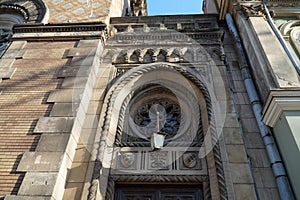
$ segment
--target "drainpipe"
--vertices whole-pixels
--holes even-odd
[[[287,46],[284,39],[282,35],[274,23],[268,9],[266,4],[267,2],[267,0],[264,0],[262,3],[263,6],[265,10],[265,15],[266,13],[267,20],[273,31],[281,44],[289,58],[297,72],[300,77],[300,68],[297,62],[297,61]]]
[[[228,12],[226,15],[226,21],[230,32],[234,40],[236,49],[238,56],[241,71],[244,82],[252,107],[260,132],[262,138],[269,157],[278,188],[281,199],[288,200],[293,200],[295,199],[292,191],[290,187],[286,172],[284,166],[273,137],[270,129],[261,121],[262,117],[262,106],[259,100],[259,98],[250,73],[248,64],[247,63],[246,56],[243,49],[240,38],[232,18]]]

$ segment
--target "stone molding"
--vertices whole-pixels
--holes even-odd
[[[275,126],[283,111],[284,112],[285,111],[300,110],[300,92],[298,91],[271,91],[263,109],[263,116],[262,121],[267,125],[271,127]]]
[[[11,40],[15,41],[16,40],[62,40],[60,39],[69,40],[75,40],[91,38],[96,39],[101,38],[105,41],[108,37],[106,33],[106,24],[99,22],[95,22],[91,23],[72,23],[64,24],[66,23],[50,24],[19,24],[14,26],[13,30],[14,34]]]
[[[199,176],[189,176],[181,175],[177,176],[163,175],[113,175],[108,178],[108,185],[107,198],[105,199],[113,199],[114,195],[115,184],[118,183],[127,182],[125,183],[131,182],[129,183],[141,182],[150,183],[148,182],[155,183],[165,183],[163,184],[170,183],[181,183],[179,184],[185,183],[202,184],[203,194],[203,199],[207,200],[211,198],[209,184],[209,180],[208,176],[201,175]]]

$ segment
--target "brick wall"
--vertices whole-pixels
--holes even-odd
[[[41,136],[32,134],[39,117],[49,116],[53,104],[45,103],[51,91],[60,87],[63,79],[56,78],[60,68],[65,65],[68,61],[64,56],[66,49],[73,48],[76,42],[27,42],[23,49],[24,53],[21,59],[15,59],[12,67],[17,69],[10,79],[1,80],[0,87],[2,91],[0,95],[0,184],[0,197],[11,194],[16,194],[24,176],[24,173],[18,173],[16,170],[23,153],[27,151],[34,151]],[[12,45],[7,54],[11,51],[16,51]]]

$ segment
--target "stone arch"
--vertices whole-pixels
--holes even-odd
[[[142,65],[128,71],[128,73],[122,75],[107,92],[104,103],[104,107],[100,119],[101,119],[97,138],[95,146],[95,150],[97,151],[96,160],[92,183],[90,189],[89,199],[94,199],[96,194],[97,190],[99,184],[104,185],[102,193],[105,196],[107,189],[106,187],[108,183],[101,184],[98,180],[109,181],[106,179],[100,179],[100,168],[110,168],[111,161],[107,162],[106,158],[111,158],[111,155],[116,137],[118,127],[117,124],[120,118],[124,118],[121,112],[127,106],[123,102],[128,102],[132,97],[130,92],[135,90],[133,83],[141,78],[151,72],[165,71],[176,74],[193,84],[192,88],[199,91],[203,96],[203,102],[207,111],[207,122],[209,126],[208,131],[209,131],[210,139],[216,144],[213,148],[213,154],[210,154],[211,159],[214,160],[215,169],[214,169],[216,176],[210,180],[214,186],[219,186],[212,188],[217,191],[213,193],[220,199],[227,199],[226,187],[225,182],[220,149],[217,141],[218,139],[216,134],[215,124],[213,114],[214,116],[212,105],[212,97],[207,85],[199,73],[188,67],[171,64],[161,63],[156,63],[152,64]],[[154,177],[153,181],[158,179],[164,182],[163,180],[167,181],[170,179],[166,178]],[[144,177],[145,181],[150,178]],[[105,163],[101,162],[105,159]]]
[[[41,0],[22,0],[18,1],[12,0],[2,0],[0,4],[0,9],[1,13],[4,13],[10,10],[14,10],[20,12],[24,15],[25,19],[25,23],[47,23],[47,22],[49,18],[49,11],[45,3]]]
[[[300,26],[300,20],[293,20],[289,21],[285,23],[280,27],[280,31],[283,35],[287,35],[292,31],[294,27],[299,26]]]

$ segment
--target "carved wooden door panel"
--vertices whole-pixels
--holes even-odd
[[[115,200],[202,200],[202,195],[201,186],[197,185],[119,185],[116,187],[115,194]]]

